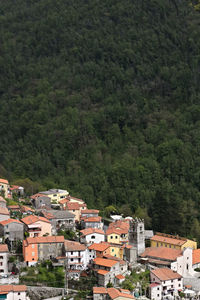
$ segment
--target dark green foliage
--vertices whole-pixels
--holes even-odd
[[[0,98],[1,102],[0,119],[0,172],[2,176],[26,186],[28,194],[44,188],[60,187],[69,189],[72,195],[83,198],[90,207],[103,208],[113,205],[127,214],[127,207],[133,215],[138,209],[146,218],[152,229],[194,237],[199,230],[200,178],[200,84],[200,50],[199,13],[190,5],[189,1],[153,0],[107,0],[103,1],[95,0],[79,1],[65,0],[18,0],[14,1],[8,0],[0,3],[1,32],[0,39]]]

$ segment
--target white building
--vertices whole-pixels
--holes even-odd
[[[100,243],[105,241],[105,234],[103,230],[102,229],[94,228],[88,228],[80,231],[81,234],[80,239],[81,243],[83,243],[89,245],[95,243]]]
[[[178,291],[183,289],[183,280],[181,275],[174,271],[168,268],[160,268],[150,271],[151,285],[150,284],[151,299],[157,300],[166,299],[174,299],[175,296],[178,296]]]
[[[65,240],[64,244],[65,248],[65,251],[67,259],[67,263],[69,271],[69,276],[74,279],[79,279],[81,271],[86,269],[87,265],[86,256],[86,249],[85,245],[81,244],[78,242],[71,241],[67,240]]]
[[[12,300],[27,300],[29,299],[26,294],[27,288],[25,285],[0,285],[0,291],[1,299]]]
[[[4,275],[8,274],[8,258],[9,252],[7,244],[0,244],[0,275]]]

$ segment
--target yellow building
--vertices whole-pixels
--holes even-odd
[[[157,233],[151,238],[150,243],[151,241],[151,247],[165,247],[183,250],[186,248],[198,249],[197,248],[197,242],[184,238],[167,234],[161,233]]]
[[[8,198],[8,189],[9,185],[8,180],[4,179],[0,179],[0,192],[3,192],[4,193],[4,197],[7,198]]]
[[[118,258],[123,259],[123,250],[124,252],[122,245],[112,244],[110,244],[110,255],[114,256]]]
[[[67,190],[55,189],[49,189],[51,190],[39,192],[39,194],[41,194],[50,198],[52,203],[57,203],[55,204],[59,203],[59,201],[67,197],[69,194]]]

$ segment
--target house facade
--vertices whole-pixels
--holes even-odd
[[[197,249],[197,242],[184,238],[167,234],[161,233],[157,233],[150,239],[151,245],[151,247],[166,247],[170,248],[179,249],[184,250],[182,249],[188,248]]]
[[[5,239],[9,239],[10,242],[12,242],[16,240],[23,240],[24,238],[24,224],[18,220],[14,219],[7,219],[9,220],[1,221],[0,224],[0,234],[2,237],[3,235]]]
[[[7,207],[0,207],[0,222],[6,220],[8,220],[10,217],[9,211],[8,211]]]
[[[159,300],[163,299],[167,299],[178,296],[178,291],[183,289],[183,280],[181,275],[175,272],[168,268],[160,268],[150,271],[150,275],[151,283],[155,285],[150,285],[151,299]],[[157,286],[154,284],[158,284]]]
[[[6,208],[7,204],[6,200],[1,196],[0,197],[0,207]]]
[[[36,264],[39,261],[56,258],[56,257],[61,256],[62,256],[63,252],[64,242],[64,237],[62,236],[47,236],[45,237],[38,237],[30,238],[30,237],[23,241],[23,252],[24,260],[27,264],[29,266]]]
[[[100,243],[105,241],[105,234],[103,230],[102,229],[94,228],[86,228],[88,229],[81,230],[80,233],[81,234],[80,239],[81,243],[83,243],[89,245],[95,243]]]
[[[26,293],[27,291],[27,287],[24,285],[0,285],[0,299],[13,300],[28,300],[29,298]]]
[[[41,195],[46,196],[50,198],[51,199],[51,203],[58,204],[59,204],[59,201],[67,197],[69,194],[67,190],[57,189],[49,189],[51,190],[39,192],[39,194],[43,194]]]
[[[2,192],[3,193],[5,198],[8,198],[9,189],[9,185],[8,180],[4,179],[1,178],[0,181],[0,192]]]
[[[51,207],[51,199],[49,197],[45,196],[37,196],[39,197],[34,197],[36,198],[32,199],[32,203],[35,208],[38,209],[50,209]]]
[[[0,275],[7,275],[8,273],[8,262],[9,252],[7,244],[0,244]]]
[[[75,215],[67,211],[55,210],[42,210],[41,214],[51,222],[52,228],[52,235],[57,234],[57,231],[61,229],[65,229],[74,230],[75,228]]]
[[[49,220],[43,217],[32,215],[30,215],[20,220],[25,224],[25,229],[29,234],[30,237],[40,237],[46,235],[51,235],[51,228],[52,230],[51,224]]]
[[[97,228],[101,229],[103,228],[103,224],[102,219],[99,215],[98,217],[86,217],[82,218],[81,223],[81,225],[83,229],[90,228]]]

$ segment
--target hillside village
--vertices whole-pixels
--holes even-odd
[[[62,287],[66,298],[72,289],[76,290],[76,287],[81,286],[81,282],[92,282],[90,293],[75,299],[86,299],[102,300],[112,299],[121,300],[138,298],[159,300],[163,299],[198,298],[200,293],[200,249],[197,249],[197,242],[183,237],[146,230],[144,220],[137,218],[125,217],[118,215],[111,215],[109,220],[104,220],[96,208],[88,209],[85,201],[69,195],[68,190],[52,189],[31,195],[29,199],[24,198],[25,192],[23,187],[10,185],[6,179],[0,179],[0,235],[1,239],[0,250],[0,299],[24,300],[31,299],[27,289],[30,285]],[[49,273],[55,272],[55,277],[47,283],[40,274],[46,268]],[[88,290],[87,285],[81,288]]]

